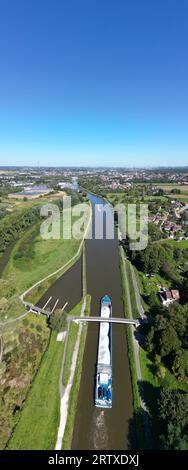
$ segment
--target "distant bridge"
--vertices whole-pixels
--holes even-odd
[[[91,316],[85,317],[73,316],[69,315],[67,320],[71,320],[77,323],[78,322],[97,322],[102,323],[100,322],[109,323],[128,324],[133,325],[137,327],[140,325],[140,321],[135,319],[129,319],[121,317],[122,318],[114,317],[106,318],[98,316]]]

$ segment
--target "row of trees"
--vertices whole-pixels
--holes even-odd
[[[160,274],[169,280],[175,283],[180,283],[181,279],[178,273],[177,269],[177,265],[183,264],[188,258],[188,249],[186,248],[184,249],[177,246],[166,244],[168,243],[152,243],[150,242],[145,250],[141,251],[130,251],[129,256],[131,260],[136,266],[140,270],[145,273],[151,273]]]
[[[18,239],[21,234],[30,226],[34,224],[39,220],[40,216],[40,206],[34,206],[28,209],[27,208],[20,210],[14,212],[8,215],[1,220],[0,227],[0,254],[4,252],[8,244],[17,239]],[[66,193],[71,196],[71,201],[73,206],[82,202],[86,199],[86,194],[84,191],[78,192],[67,189]],[[63,202],[62,198],[61,198],[53,202],[59,206],[60,210],[63,208]]]
[[[19,238],[20,234],[24,232],[29,226],[33,224],[38,220],[40,215],[40,211],[38,206],[35,206],[29,209],[20,211],[16,211],[3,219],[0,225],[0,253],[4,252],[8,244]]]
[[[187,352],[188,344],[188,304],[182,305],[176,304],[172,304],[169,309],[160,313],[153,317],[153,320],[149,327],[145,340],[145,345],[148,352],[153,354],[153,358],[160,357],[159,363],[162,359],[162,361],[171,371],[178,380],[183,381],[188,381],[188,350]]]
[[[142,328],[145,338],[145,348],[148,353],[159,381],[160,387],[155,390],[157,400],[151,411],[153,417],[158,423],[158,444],[160,448],[171,449],[188,449],[187,430],[188,432],[188,416],[187,412],[188,402],[188,394],[186,391],[186,385],[188,382],[188,271],[183,272],[183,267],[188,259],[188,249],[162,242],[154,242],[154,238],[157,237],[157,232],[151,228],[150,235],[152,239],[145,250],[138,252],[129,252],[129,257],[139,270],[146,273],[156,273],[161,275],[170,281],[171,286],[178,286],[180,293],[180,303],[171,304],[168,309],[164,308],[159,300],[154,289],[146,300],[149,306],[149,313],[150,322]]]

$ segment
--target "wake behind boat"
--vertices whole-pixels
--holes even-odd
[[[96,377],[95,402],[95,407],[106,408],[112,408],[112,325],[109,321],[100,323],[99,332],[98,355]],[[101,317],[106,318],[110,318],[112,315],[112,305],[110,297],[106,294],[101,300]]]

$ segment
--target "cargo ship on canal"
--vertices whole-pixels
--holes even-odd
[[[98,354],[96,377],[95,400],[95,406],[102,408],[112,408],[112,322],[101,322],[99,329]],[[106,294],[101,300],[101,317],[106,318],[110,318],[112,315],[112,303],[110,297]]]

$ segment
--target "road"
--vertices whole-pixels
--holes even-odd
[[[140,395],[141,407],[143,411],[143,418],[144,428],[147,446],[148,449],[152,448],[152,438],[151,433],[148,416],[148,412],[144,396],[143,382],[139,354],[139,343],[135,336],[135,329],[132,325],[131,329],[133,341],[134,354],[135,358],[135,363]],[[130,318],[133,319],[132,309],[129,284],[126,267],[125,256],[124,252],[123,247],[120,247],[120,252],[123,263],[123,268],[127,294],[128,308],[129,308]],[[134,286],[136,289],[138,295],[137,299],[139,307],[138,310],[140,314],[141,318],[144,318],[143,308],[141,304],[140,294],[136,278],[134,275]],[[135,268],[131,265],[133,272]]]

